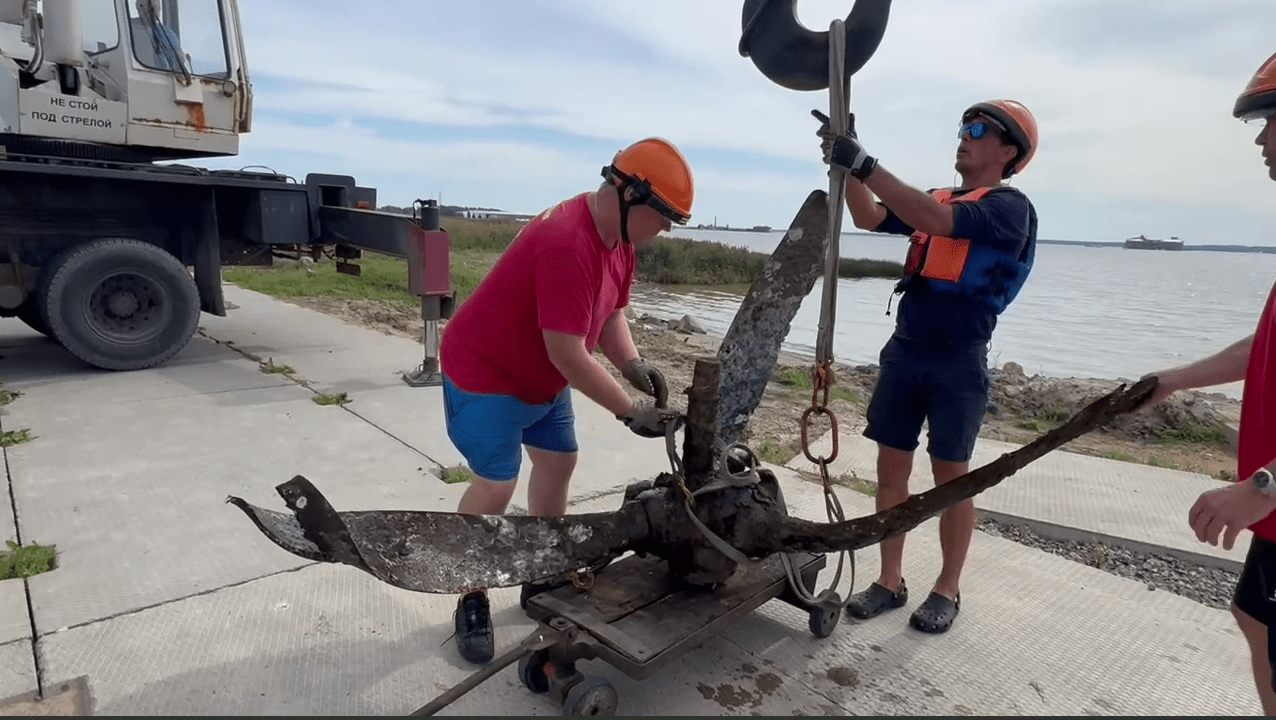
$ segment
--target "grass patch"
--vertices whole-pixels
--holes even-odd
[[[783,466],[795,457],[801,450],[800,440],[780,441],[768,438],[763,440],[756,450],[758,457],[765,462],[775,465]]]
[[[778,382],[783,385],[792,389],[809,394],[813,389],[813,379],[809,370],[796,367],[783,367],[779,373]],[[844,400],[858,405],[862,403],[862,398],[857,390],[835,385],[829,389],[829,400]]]
[[[295,375],[295,370],[289,366],[285,365],[277,365],[273,363],[273,357],[261,365],[261,371],[266,374],[281,374],[287,376]]]
[[[1043,429],[1043,425],[1041,421],[1037,419],[1029,419],[1020,421],[1015,424],[1017,428],[1032,432],[1041,432]]]
[[[26,578],[52,570],[56,565],[54,548],[33,544],[21,547],[14,541],[6,540],[8,551],[0,551],[0,581],[12,579]]]
[[[312,399],[315,403],[322,406],[339,405],[343,405],[351,401],[347,393],[343,392],[335,394],[317,394]]]
[[[1224,430],[1220,427],[1193,420],[1177,427],[1160,429],[1155,436],[1157,442],[1165,444],[1206,444],[1223,446],[1228,444]]]
[[[1152,454],[1147,459],[1146,464],[1150,466],[1169,469],[1180,469],[1176,464],[1158,455]]]
[[[4,387],[2,383],[0,383],[0,406],[7,405],[14,401],[16,399],[23,394],[18,391],[11,391]]]
[[[365,251],[362,258],[353,261],[361,267],[361,277],[338,274],[335,262],[322,262],[307,266],[282,263],[271,267],[227,267],[222,271],[225,280],[249,289],[279,298],[327,297],[350,300],[366,300],[417,307],[421,300],[408,291],[406,261],[400,258]],[[523,223],[472,220],[463,218],[445,218],[441,224],[450,236],[450,278],[458,304],[470,295],[522,227]]]
[[[1138,463],[1137,459],[1133,456],[1127,453],[1117,450],[1109,450],[1101,454],[1101,457],[1108,459],[1133,463]]]
[[[24,429],[0,432],[0,447],[9,447],[28,442],[34,439],[34,436],[30,435],[29,429]]]
[[[719,242],[701,241],[676,237],[659,239],[638,250],[638,274],[641,281],[665,284],[726,285],[751,285],[769,258],[768,254],[731,246]],[[902,276],[903,267],[899,262],[876,260],[842,258],[839,264],[839,277],[854,279],[873,277],[895,279]]]
[[[444,483],[451,484],[457,484],[468,483],[473,479],[474,475],[468,468],[463,465],[459,465],[452,467],[444,468],[441,474],[441,478]]]
[[[359,277],[337,273],[335,262],[325,261],[307,265],[283,263],[268,267],[229,267],[222,269],[225,281],[281,299],[321,297],[373,301],[416,307],[421,301],[407,290],[407,265],[403,259],[365,251],[362,258],[354,261],[362,269]],[[637,280],[662,284],[750,286],[770,255],[720,243],[679,238],[661,238],[638,251]],[[448,232],[450,245],[450,277],[458,306],[473,292],[525,224],[513,221],[492,221],[449,217],[442,219],[442,227]],[[838,276],[852,279],[874,277],[895,279],[902,276],[902,266],[899,262],[842,258]]]
[[[838,475],[834,480],[835,483],[849,488],[866,496],[875,497],[877,489],[877,484],[862,478],[859,478],[855,473]]]

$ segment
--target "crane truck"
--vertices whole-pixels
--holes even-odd
[[[201,312],[226,316],[221,274],[222,266],[272,264],[276,256],[334,256],[339,271],[356,275],[363,250],[406,258],[411,292],[421,297],[426,350],[424,363],[406,380],[411,384],[437,384],[438,322],[452,314],[453,298],[448,279],[448,242],[435,200],[417,200],[411,216],[377,211],[376,191],[343,174],[309,173],[303,183],[269,169],[211,170],[188,163],[195,160],[239,155],[239,139],[252,125],[253,95],[237,0],[0,0],[0,305],[0,317],[17,317],[93,367],[122,371],[152,367],[168,360],[192,339]]]

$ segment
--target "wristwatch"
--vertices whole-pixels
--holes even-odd
[[[1252,477],[1252,483],[1254,488],[1262,494],[1270,496],[1276,496],[1276,479],[1271,471],[1265,468],[1260,468]]]

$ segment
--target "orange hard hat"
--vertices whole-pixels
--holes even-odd
[[[636,142],[616,154],[611,164],[603,169],[603,177],[620,179],[622,188],[630,187],[634,190],[636,203],[645,203],[673,222],[684,225],[690,220],[694,196],[694,183],[690,167],[682,153],[669,141],[654,136]]]
[[[1038,144],[1038,125],[1033,115],[1023,104],[1012,100],[999,99],[974,104],[963,113],[962,118],[963,123],[977,115],[982,115],[991,119],[1001,126],[1008,140],[1019,148],[1019,153],[1005,177],[1021,172],[1034,157]]]
[[[1247,121],[1276,115],[1276,54],[1272,54],[1259,68],[1235,102],[1233,113],[1234,117]]]

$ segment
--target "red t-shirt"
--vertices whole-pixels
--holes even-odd
[[[549,358],[541,330],[552,330],[584,337],[587,350],[594,353],[605,320],[628,303],[636,264],[634,246],[623,242],[608,250],[598,233],[584,193],[557,205],[526,224],[492,269],[446,323],[438,352],[442,369],[456,386],[468,392],[512,395],[529,404],[549,402],[569,384]]]
[[[1260,468],[1270,464],[1276,457],[1276,326],[1276,286],[1274,284],[1258,323],[1248,364],[1243,391],[1238,447],[1238,479],[1245,480]],[[1255,534],[1271,541],[1276,541],[1276,512],[1249,527]]]

